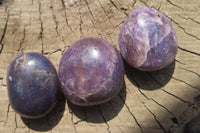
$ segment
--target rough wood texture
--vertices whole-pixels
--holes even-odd
[[[141,0],[31,0],[4,0],[2,5],[0,5],[0,132],[36,132],[40,131],[44,132],[93,133],[100,133],[104,132],[113,133],[153,133],[172,132],[178,127],[198,113],[200,110],[200,23],[200,1],[198,0]],[[122,90],[114,99],[107,103],[98,106],[88,107],[79,107],[65,103],[62,99],[58,104],[53,111],[43,118],[36,120],[23,119],[13,111],[9,104],[7,93],[6,75],[8,66],[14,58],[23,53],[30,52],[38,52],[48,57],[58,69],[58,64],[63,52],[74,42],[80,38],[92,36],[101,37],[107,40],[118,48],[118,36],[120,28],[127,15],[134,9],[145,6],[154,7],[167,15],[171,21],[177,33],[179,47],[175,62],[168,67],[158,72],[141,72],[134,69],[127,65],[126,66],[125,84]]]

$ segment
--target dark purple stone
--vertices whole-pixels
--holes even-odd
[[[57,99],[58,85],[58,79],[56,71],[53,65],[47,58],[40,54],[36,53],[28,53],[22,55],[18,57],[12,62],[8,68],[7,78],[8,88],[8,93],[10,101],[10,103],[14,110],[18,113],[23,117],[30,118],[38,118],[43,116],[49,112],[53,107],[55,104]]]
[[[111,44],[104,40],[99,38],[86,38],[78,41],[73,44],[64,54],[60,62],[59,69],[59,78],[62,86],[62,90],[66,98],[70,100],[73,103],[77,105],[86,106],[99,104],[108,101],[118,93],[123,84],[124,78],[124,68],[123,61],[118,51]]]
[[[152,71],[161,69],[172,63],[174,61],[177,51],[177,39],[176,34],[168,18],[162,13],[157,10],[152,8],[145,7],[136,10],[131,13],[124,23],[121,29],[119,37],[119,44],[122,56],[130,65],[140,70],[148,71]]]

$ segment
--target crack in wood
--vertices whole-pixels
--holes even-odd
[[[177,125],[180,126],[180,125],[177,120],[178,119],[171,117],[173,118],[169,118],[173,121],[173,123],[177,124],[176,127]]]
[[[55,51],[51,52],[45,52],[44,55],[48,55],[46,54],[51,55],[57,52],[61,52],[61,54],[63,54],[65,50],[61,49],[56,49]]]
[[[84,118],[79,120],[73,123],[76,125],[80,123],[81,122],[82,122],[86,120],[86,118]]]
[[[71,115],[71,122],[73,125],[73,126],[75,133],[77,133],[76,124],[74,124],[73,119],[73,113],[71,109],[69,107],[69,103],[67,101],[67,103],[69,110],[68,110]]]
[[[109,21],[112,26],[114,27],[114,26],[111,20],[109,19],[112,17],[109,17],[108,13],[107,13],[105,8],[104,8],[99,0],[97,0],[100,6],[103,10]]]
[[[0,85],[6,87],[8,86],[4,84],[3,84]]]
[[[173,3],[169,0],[166,1],[169,3],[169,4],[181,9],[184,10],[183,8]]]
[[[194,89],[199,90],[200,90],[200,88],[194,86],[190,84],[185,81],[174,77],[168,74],[165,74],[165,75],[170,77],[171,78],[175,80],[183,83],[189,86]]]
[[[7,17],[6,22],[4,28],[3,33],[0,40],[0,46],[1,44],[0,52],[0,56],[2,52],[4,47],[3,41],[6,33],[9,19],[9,12],[7,12]]]
[[[176,59],[175,60],[175,61],[183,65],[187,65],[186,64]]]
[[[184,33],[196,39],[196,40],[200,40],[200,38],[197,36],[190,33],[186,31],[184,27],[183,27],[177,22],[173,19],[168,16],[167,16],[171,21],[175,23],[178,27],[184,31]]]
[[[117,6],[113,0],[109,0],[112,5],[119,11],[123,13],[127,16],[128,16],[128,12],[127,14],[126,12],[123,7],[122,9]]]
[[[120,25],[121,25],[126,21],[124,20],[120,22],[116,27],[120,27]]]
[[[185,103],[187,103],[188,105],[192,105],[194,104],[188,101],[186,101],[179,97],[169,92],[164,89],[161,89],[161,90],[174,97]],[[163,84],[161,83],[150,74],[149,73],[150,76],[158,85],[163,86]],[[168,76],[170,76],[169,74]]]
[[[183,48],[179,46],[178,45],[178,49],[182,50],[182,51],[190,53],[194,55],[200,56],[200,53],[197,53]]]
[[[73,113],[74,112],[70,111],[71,117],[71,121],[72,121],[75,132],[76,133],[77,133],[76,125],[74,124],[73,119]]]
[[[78,11],[79,11],[79,17],[80,21],[79,25],[79,29],[81,36],[80,35],[81,38],[84,37],[82,29],[82,24],[83,24],[81,12],[80,9],[81,11],[81,7]]]
[[[190,84],[183,80],[178,79],[174,77],[170,77],[173,78],[175,80],[179,81],[189,86],[194,89],[199,90],[200,90],[200,88],[194,86]]]
[[[178,121],[176,117],[169,109],[162,105],[158,102],[152,98],[150,98],[143,93],[140,89],[140,86],[138,82],[134,79],[133,80],[133,81],[136,85],[138,89],[138,90],[141,94],[142,95],[148,100],[151,100],[159,106],[164,109],[170,114]]]
[[[132,3],[131,7],[134,8],[134,7],[137,2],[137,0],[132,0],[133,3]]]
[[[85,4],[86,3],[88,10],[91,15],[93,20],[95,20],[94,16],[89,6],[89,2],[88,4],[87,0],[84,0]]]
[[[111,36],[112,35],[108,35],[111,41],[111,45],[112,44],[116,47],[114,48],[118,49],[116,48],[117,44],[115,44]]]
[[[41,2],[39,2],[39,13],[40,27],[40,37],[39,37],[41,41],[42,46],[42,50],[41,53],[44,54],[44,49],[43,36],[43,24],[41,14],[42,16],[41,6]]]
[[[163,89],[161,90],[172,96],[178,99],[183,102],[188,104],[189,105],[193,105],[191,102],[183,100],[183,99],[167,91]]]
[[[1,83],[0,81],[1,87],[3,84],[3,78],[1,76],[0,79]]]
[[[83,108],[83,111],[84,117],[74,122],[74,119],[73,121],[74,125],[78,125],[80,123],[84,121],[88,121],[87,120],[86,110],[84,106]],[[72,112],[72,114],[73,114],[73,113]]]
[[[72,30],[72,28],[69,24],[67,17],[65,6],[65,4],[64,0],[61,0],[63,9],[64,10],[65,22],[67,26],[71,31],[71,32],[75,32]]]
[[[157,9],[159,12],[161,8],[161,2],[159,6]]]
[[[53,19],[55,23],[56,27],[55,27],[57,35],[61,36],[59,32],[58,31],[58,23],[56,19],[56,16],[54,12],[53,5],[51,4],[50,8],[52,13]],[[53,3],[53,1],[50,2]]]
[[[179,125],[178,119],[176,117],[170,110],[158,102],[152,98],[150,99],[155,102],[157,104],[164,109],[170,114],[173,116],[173,122]]]
[[[115,1],[109,0],[112,5],[118,10],[119,10],[119,9],[115,3],[113,2]]]
[[[18,127],[16,115],[16,112],[15,114],[15,121],[14,119],[15,123],[15,127],[14,132],[15,133]]]
[[[179,17],[186,20],[190,20],[197,24],[200,24],[200,22],[190,17],[184,17],[179,14],[178,15]]]
[[[17,50],[18,51],[23,51],[22,45],[23,45],[25,40],[26,34],[26,25],[25,27],[24,25],[23,36],[20,42],[19,47]]]
[[[130,110],[130,109],[121,96],[119,94],[119,96],[124,104],[128,111],[134,119],[141,132],[142,133],[144,133],[142,127],[139,123],[134,115]]]
[[[144,106],[148,111],[149,112],[153,115],[154,119],[159,126],[164,132],[165,133],[166,133],[166,130],[159,121],[154,113],[143,103],[142,103]]]
[[[52,0],[50,8],[52,13],[53,19],[56,25],[56,29],[55,27],[57,35],[60,36],[63,43],[64,44],[65,44],[63,35],[59,33],[58,28],[59,23],[58,22],[56,18],[56,14],[55,16],[53,5],[52,6],[53,1]],[[64,47],[64,46],[63,45],[63,47]],[[58,50],[59,50],[59,49],[58,48]]]
[[[186,71],[190,72],[198,76],[199,77],[200,77],[200,73],[199,75],[198,73],[188,69],[181,67],[177,67],[179,68]]]
[[[90,17],[90,20],[92,23],[95,30],[100,37],[102,36],[101,33],[97,30],[95,22],[95,18],[94,15],[90,9],[89,4],[87,1],[88,0],[84,0],[90,13],[89,13],[92,18],[92,20]]]
[[[142,0],[140,0],[138,1],[142,3],[146,6],[149,7],[149,5],[147,4],[148,3]]]
[[[110,129],[109,131],[110,127],[105,118],[102,112],[100,105],[98,107],[98,110],[100,114],[103,119],[104,123],[106,124],[108,133],[111,133]]]
[[[4,128],[6,126],[8,119],[10,108],[10,104],[8,104],[7,110],[6,119],[4,124]]]

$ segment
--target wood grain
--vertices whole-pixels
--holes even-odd
[[[165,132],[172,133],[180,126],[197,114],[200,110],[200,19],[200,0],[154,0],[150,1],[146,0],[31,0],[4,0],[0,6],[0,132],[16,133],[31,132],[88,133],[100,133],[104,132],[113,133],[163,133]],[[136,9],[144,6],[153,7],[163,12],[170,20],[177,34],[179,49],[175,61],[171,65],[164,69],[156,72],[142,72],[134,69],[126,64],[125,83],[120,93],[113,99],[109,102],[101,105],[90,107],[79,107],[66,102],[61,98],[53,111],[43,118],[34,120],[26,119],[22,118],[17,114],[13,110],[9,104],[7,93],[7,85],[6,81],[7,67],[18,55],[28,52],[36,52],[41,53],[50,59],[58,70],[59,61],[64,51],[74,42],[80,38],[94,36],[106,39],[118,49],[118,37],[120,28],[129,13]]]

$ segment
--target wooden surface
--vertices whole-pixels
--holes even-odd
[[[172,132],[178,127],[190,119],[200,111],[200,15],[200,0],[116,0],[21,0],[3,0],[3,4],[0,7],[0,132],[5,132],[9,133],[16,132],[35,132],[80,133],[155,133]],[[125,83],[120,93],[113,99],[109,102],[98,106],[88,107],[79,107],[69,104],[61,99],[51,113],[44,118],[33,120],[23,119],[17,114],[13,110],[9,104],[7,93],[7,85],[6,80],[7,68],[14,58],[23,53],[30,52],[37,52],[41,53],[50,59],[57,68],[62,54],[72,43],[81,38],[92,36],[101,37],[107,40],[118,48],[118,36],[121,25],[129,13],[134,9],[145,6],[153,7],[161,11],[168,16],[174,27],[177,33],[179,49],[174,63],[164,69],[157,72],[141,72],[136,70],[125,64],[126,68]]]

